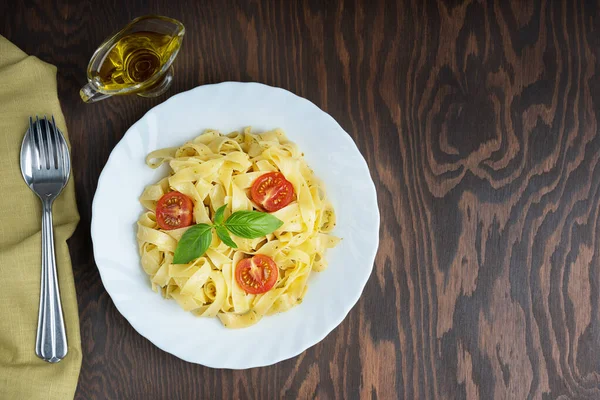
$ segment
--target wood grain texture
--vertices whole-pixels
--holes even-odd
[[[81,222],[70,244],[78,293],[84,356],[76,399],[314,398],[325,399],[600,399],[600,138],[596,121],[600,113],[600,5],[598,1],[377,0],[321,1],[137,1],[69,2],[57,0],[48,2],[16,1],[0,5],[0,32],[27,52],[58,66],[59,93],[73,144],[73,160]],[[102,286],[93,257],[89,232],[92,200],[100,172],[110,152],[129,126],[151,108],[171,95],[199,85],[230,80],[257,81],[284,88],[309,99],[332,115],[353,137],[371,168],[382,216],[381,243],[374,270],[361,299],[341,325],[317,345],[293,359],[269,367],[243,371],[215,370],[187,363],[159,350],[135,332],[118,312]],[[88,58],[102,39],[138,15],[159,13],[180,19],[187,27],[183,48],[175,64],[176,79],[170,93],[160,98],[117,97],[94,105],[82,104],[78,96]]]

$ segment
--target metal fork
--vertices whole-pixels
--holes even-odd
[[[53,116],[51,123],[45,116],[41,121],[37,116],[35,121],[30,117],[29,128],[25,134],[21,148],[20,164],[23,177],[26,183],[42,202],[42,261],[41,284],[38,323],[35,351],[37,356],[50,363],[57,363],[67,355],[67,340],[58,284],[53,233],[52,206],[54,201],[62,191],[68,180],[70,173],[70,156],[65,138],[57,128]]]

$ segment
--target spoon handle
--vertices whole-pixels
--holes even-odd
[[[63,316],[57,277],[52,216],[52,200],[44,199],[42,210],[42,265],[40,299],[35,354],[46,362],[55,363],[63,359],[67,353],[67,344],[66,331]]]

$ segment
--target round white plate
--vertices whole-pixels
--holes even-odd
[[[334,119],[309,101],[285,90],[256,83],[225,82],[220,84],[202,86],[174,96],[152,109],[129,129],[114,149],[100,176],[93,204],[91,230],[95,258],[104,286],[120,312],[138,332],[160,348],[184,360],[216,368],[241,369],[269,365],[295,356],[321,340],[339,324],[358,300],[371,272],[378,245],[379,214],[375,189],[366,163],[353,141]],[[160,148],[179,146],[211,127],[225,133],[252,125],[253,132],[281,127],[304,153],[308,163],[323,181],[337,214],[337,226],[333,233],[344,239],[338,246],[326,253],[330,266],[325,272],[311,274],[308,290],[303,302],[287,312],[263,318],[259,323],[246,329],[232,330],[224,328],[217,319],[199,318],[181,309],[175,301],[165,299],[151,290],[149,278],[141,268],[136,239],[136,222],[143,208],[137,201],[145,186],[167,175],[167,167],[151,170],[144,162],[147,153]]]

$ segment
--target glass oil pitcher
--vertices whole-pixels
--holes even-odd
[[[83,101],[89,103],[98,101],[114,95],[135,94],[145,97],[155,97],[164,93],[171,85],[173,78],[173,71],[172,64],[179,51],[185,31],[183,24],[177,20],[160,16],[144,16],[135,19],[124,28],[101,44],[92,56],[87,69],[88,82],[80,91],[80,95]]]

